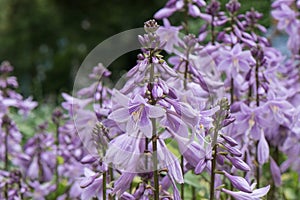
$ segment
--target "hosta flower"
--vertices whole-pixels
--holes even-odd
[[[163,48],[169,53],[170,53],[174,51],[174,47],[177,46],[180,38],[179,37],[179,31],[183,28],[180,26],[176,27],[171,25],[169,20],[165,18],[163,20],[164,26],[162,26],[157,30],[157,34],[162,42],[166,42],[166,46]]]
[[[143,160],[141,156],[143,155],[144,151],[144,141],[141,136],[139,136],[138,132],[134,132],[136,133],[131,133],[132,135],[123,134],[117,137],[109,143],[109,145],[104,159],[106,163],[111,163],[118,169],[123,170],[128,172],[132,172],[137,170],[139,163]]]
[[[225,176],[229,179],[233,186],[234,187],[242,192],[248,193],[252,193],[252,192],[251,188],[249,184],[244,178],[237,176],[232,175],[228,173],[225,171],[223,171]]]
[[[263,130],[261,132],[261,137],[258,143],[258,148],[257,148],[258,150],[257,151],[258,155],[257,156],[259,164],[261,164],[261,165],[267,162],[269,158],[269,146],[265,138],[265,136]]]
[[[274,119],[278,124],[282,124],[286,126],[290,126],[292,123],[292,118],[294,110],[294,106],[291,105],[287,100],[281,99],[276,99],[274,95],[270,95],[273,96],[269,98],[269,102],[268,100],[264,105],[265,108],[269,109],[269,110],[272,114],[272,116]]]
[[[133,173],[123,172],[121,176],[116,180],[114,184],[114,188],[112,192],[113,194],[117,194],[119,196],[125,193],[126,190],[129,189],[130,185],[133,180],[133,179],[135,176],[135,174]]]
[[[240,44],[236,44],[230,51],[226,50],[222,50],[220,57],[221,61],[218,66],[219,70],[224,71],[226,72],[229,77],[235,77],[241,72],[247,72],[250,70],[250,66],[255,64],[255,62],[256,62],[252,56],[250,51],[247,50],[245,51],[242,50],[242,46]]]
[[[82,179],[80,185],[80,186],[82,189],[81,199],[91,199],[94,197],[102,198],[103,194],[102,186],[103,184],[102,179],[103,179],[102,175],[91,170],[87,168],[84,168],[84,172],[85,178]]]
[[[183,0],[169,0],[164,8],[161,9],[155,13],[154,17],[157,19],[167,18],[173,14],[174,12],[182,10],[184,8],[184,4],[187,3]],[[201,13],[199,7],[202,7],[206,5],[206,2],[203,0],[193,0],[187,2],[188,12],[189,15],[193,17],[199,17]]]
[[[230,161],[232,165],[238,169],[245,171],[250,171],[250,167],[241,159],[236,157],[227,156],[228,160]]]
[[[71,96],[65,93],[62,93],[62,96],[65,100],[66,101],[62,103],[62,107],[67,110],[70,114],[72,116],[80,109],[84,108],[86,106],[91,102],[92,102],[92,99],[79,99]]]
[[[262,187],[264,188],[255,189],[256,184],[252,184],[251,187],[251,193],[240,191],[232,191],[222,188],[221,191],[231,196],[237,200],[261,200],[261,197],[265,196],[268,192],[270,188],[270,186]]]
[[[204,149],[205,156],[201,157],[196,167],[195,168],[195,173],[198,174],[202,173],[204,169],[212,170],[211,169],[212,152],[211,144],[207,144]]]
[[[29,185],[32,189],[33,187],[33,192],[29,192],[24,195],[34,198],[32,199],[41,200],[45,200],[47,195],[55,190],[55,185],[53,185],[49,182],[41,184],[37,181],[36,181],[29,183]]]
[[[297,15],[295,11],[291,9],[288,5],[284,4],[281,4],[279,9],[272,11],[272,15],[277,21],[278,19],[278,26],[277,24],[278,29],[282,30],[286,29],[287,33],[291,34],[292,33],[294,28],[297,27],[297,23],[296,18],[297,20]]]
[[[157,145],[158,150],[157,151],[159,164],[158,164],[160,169],[167,168],[168,170],[168,174],[170,175],[171,179],[175,180],[178,183],[182,183],[184,182],[182,173],[179,161],[178,160],[168,149],[164,141],[159,139],[158,142],[158,147]]]
[[[148,104],[145,99],[141,95],[137,95],[130,101],[129,98],[117,91],[114,92],[118,94],[115,96],[115,100],[120,103],[123,107],[113,111],[108,117],[108,118],[120,123],[127,122],[126,131],[129,134],[136,131],[136,130],[140,130],[146,137],[151,138],[152,136],[152,130],[153,128],[151,122],[151,118],[155,118],[162,117],[165,113],[161,107]]]
[[[270,169],[274,183],[276,187],[279,187],[281,184],[281,172],[279,167],[272,157],[270,157]]]
[[[252,108],[241,102],[240,106],[241,110],[237,113],[235,115],[237,123],[235,124],[237,125],[239,129],[238,130],[240,134],[244,134],[246,132],[250,133],[252,137],[256,140],[259,140],[261,136],[261,128],[273,127],[272,126],[272,122],[267,116],[267,110],[262,107],[258,107]]]

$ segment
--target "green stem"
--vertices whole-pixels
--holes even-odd
[[[184,159],[182,155],[181,156],[181,160],[180,164],[181,166],[182,174],[184,174]],[[184,183],[182,183],[180,188],[181,190],[181,196],[182,200],[184,200]]]
[[[192,188],[192,200],[196,200],[196,189],[193,185]]]
[[[256,61],[255,73],[256,83],[256,106],[259,107],[260,105],[259,92],[258,94],[259,86],[259,78],[258,74],[259,70],[259,62],[257,59]],[[256,173],[257,185],[256,185],[258,189],[260,186],[260,167],[258,161],[258,141],[256,144],[256,158],[257,164]]]
[[[188,69],[189,61],[187,60],[186,59],[185,64],[184,80],[184,90],[188,89],[187,88],[187,83]],[[180,161],[181,170],[184,178],[184,159],[182,154],[180,157],[181,159],[181,163]],[[182,183],[180,187],[182,188],[180,188],[181,190],[181,196],[182,200],[184,200],[184,183]],[[188,60],[189,54],[189,49],[188,49],[186,57],[187,57]]]
[[[255,72],[256,84],[256,106],[259,107],[260,105],[260,100],[258,92],[259,88],[259,75],[258,77],[259,69],[259,62],[257,59],[256,64]]]
[[[153,165],[154,187],[154,200],[159,200],[159,176],[157,166],[158,166],[157,149],[157,134],[156,119],[152,118],[151,117],[152,129],[152,145],[153,155],[152,153],[153,159]],[[150,80],[149,78],[151,89],[152,89],[154,82],[154,65],[151,58],[152,53],[150,53],[150,61],[151,65],[150,70]],[[150,103],[154,106],[156,102],[154,100],[151,93],[151,99]]]
[[[248,99],[248,105],[250,105],[252,94],[252,87],[249,83]]]
[[[215,45],[215,27],[213,23],[214,23],[214,15],[212,15],[211,28],[211,40],[213,45]]]
[[[257,164],[256,169],[256,179],[257,183],[256,188],[259,188],[260,186],[260,167],[258,161],[258,142],[256,142],[256,166]]]
[[[154,178],[154,200],[159,200],[159,177],[157,167],[158,163],[157,154],[157,143],[156,126],[156,119],[151,119],[151,121],[153,129],[153,138],[152,142],[153,154],[153,162],[154,172],[153,170]]]
[[[185,0],[185,5],[184,20],[184,30],[187,35],[189,33],[188,28],[188,0]]]
[[[37,150],[37,154],[38,170],[38,177],[40,184],[43,180],[43,174],[44,176],[43,167],[41,161],[41,154],[42,150],[40,137],[37,137],[37,143],[38,145]],[[40,134],[42,134],[41,132]]]
[[[59,122],[57,122],[56,127],[56,161],[55,172],[56,180],[55,178],[56,182],[56,188],[57,186],[56,190],[58,190],[59,185],[59,181],[58,166],[59,165],[58,161],[59,151],[58,153],[59,147]]]
[[[231,102],[229,103],[233,104],[234,100],[234,80],[235,79],[231,78],[231,85],[230,89],[231,97]]]
[[[8,119],[6,120],[5,121],[5,125],[4,123],[5,130],[4,135],[5,133],[4,140],[4,171],[8,171],[8,137],[9,131],[8,124],[9,120],[8,116],[5,115],[5,119]],[[4,195],[5,199],[8,199],[8,187],[7,182],[4,186]]]
[[[215,173],[216,165],[217,149],[217,144],[214,144],[213,151],[213,157],[212,164],[211,175],[210,190],[210,200],[214,200],[215,183]]]
[[[105,170],[103,173],[103,200],[106,200],[106,183],[107,173]]]
[[[217,151],[217,142],[219,127],[220,121],[219,117],[217,117],[216,126],[214,130],[213,141],[212,139],[213,150],[212,148],[213,154],[212,167],[211,171],[211,175],[210,190],[210,200],[214,200],[215,183],[215,171],[216,167]]]
[[[222,114],[220,113],[216,118],[215,126],[213,136],[212,143],[211,143],[213,147],[212,151],[213,155],[212,163],[210,187],[210,200],[214,200],[215,182],[215,174],[217,155],[217,149],[218,145],[217,143],[218,133],[221,128],[221,122],[224,120]],[[221,110],[224,109],[221,104]]]
[[[114,179],[113,172],[113,168],[111,167],[109,167],[109,173],[110,181],[112,182]]]

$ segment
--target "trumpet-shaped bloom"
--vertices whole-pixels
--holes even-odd
[[[251,188],[249,184],[244,178],[237,176],[232,175],[228,173],[225,171],[223,171],[226,177],[229,179],[233,186],[234,187],[239,190],[246,193],[252,193],[252,192]]]
[[[242,46],[240,44],[236,44],[230,51],[226,50],[221,51],[221,53],[220,57],[221,61],[218,66],[219,70],[224,71],[226,72],[229,77],[235,77],[241,72],[247,72],[250,70],[250,66],[255,64],[255,60],[252,56],[250,51],[247,50],[245,51],[242,50]]]
[[[250,193],[245,192],[241,191],[231,191],[223,188],[223,189],[220,190],[227,194],[231,196],[237,200],[260,200],[261,198],[261,197],[265,196],[268,192],[270,188],[270,186],[262,187],[264,188],[254,189],[256,185],[257,184],[252,184],[251,186],[252,192]]]
[[[120,123],[127,122],[126,131],[129,134],[136,131],[136,130],[140,130],[146,137],[151,138],[152,136],[152,129],[151,118],[156,118],[161,117],[166,113],[161,107],[157,106],[150,105],[141,95],[137,95],[131,100],[126,96],[117,91],[116,90],[117,95],[114,97],[118,98],[115,100],[118,102],[124,107],[117,109],[110,114],[108,118]],[[124,101],[120,102],[119,101]]]

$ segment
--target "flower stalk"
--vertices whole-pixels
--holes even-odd
[[[256,59],[255,73],[256,87],[256,106],[258,107],[260,106],[259,91],[258,92],[259,88],[259,74],[258,76],[259,70],[259,66],[260,64],[258,59]],[[256,167],[256,172],[257,188],[261,187],[260,186],[260,168],[259,163]],[[256,144],[256,158],[258,164],[258,141]]]
[[[8,143],[9,127],[8,129],[9,121],[10,121],[8,116],[6,115],[5,115],[3,120],[4,122],[3,121],[5,131],[4,132],[5,136],[4,134],[4,170],[7,171],[8,171],[8,161],[9,163],[8,156]],[[4,192],[3,190],[4,196],[7,200],[8,198],[8,185],[6,182],[4,186]]]
[[[159,176],[157,166],[158,166],[157,147],[157,134],[156,119],[152,118],[151,117],[152,131],[152,141],[153,155],[152,153],[153,159],[153,167],[154,185],[154,200],[159,200]],[[154,65],[152,62],[151,58],[152,53],[150,53],[150,80],[149,78],[150,84],[151,92],[153,87],[154,81]],[[150,103],[155,106],[155,102],[153,98],[153,96],[151,93],[151,98]]]

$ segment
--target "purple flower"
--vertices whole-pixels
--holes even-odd
[[[92,199],[93,197],[97,197],[102,198],[103,194],[102,186],[103,186],[102,174],[101,176],[99,173],[95,173],[95,172],[87,168],[84,168],[84,174],[86,178],[84,178],[81,180],[80,187],[82,188],[81,199]]]
[[[119,196],[123,194],[124,194],[124,193],[128,188],[129,190],[130,185],[133,180],[133,178],[136,176],[134,175],[136,174],[132,173],[123,172],[121,176],[116,180],[114,184],[114,188],[112,192],[113,194],[117,194]]]
[[[258,156],[257,154],[259,164],[261,164],[261,165],[267,162],[269,158],[269,146],[265,138],[265,135],[263,130],[261,130],[261,137],[258,143],[258,151],[257,149]]]
[[[297,27],[297,15],[289,6],[285,4],[281,4],[279,9],[272,11],[272,16],[279,21],[277,26],[279,30],[283,30],[286,29],[287,33],[291,34],[292,33],[294,28]]]
[[[30,97],[20,102],[18,108],[19,106],[19,113],[25,116],[27,116],[31,110],[33,110],[36,106],[37,108],[38,103],[33,101],[32,102],[32,97]]]
[[[181,11],[184,7],[184,4],[187,3],[183,0],[169,0],[164,8],[161,9],[155,13],[154,17],[157,19],[161,19],[170,17],[173,13],[177,11]],[[199,7],[202,7],[206,5],[206,2],[203,0],[191,0],[193,1],[188,1],[187,4],[188,9],[187,11],[190,16],[195,17],[199,17],[201,13]]]
[[[242,152],[236,147],[233,147],[227,144],[224,144],[224,146],[229,153],[235,156],[240,157],[242,156]]]
[[[261,198],[261,197],[265,196],[268,192],[270,188],[270,186],[268,186],[258,189],[254,189],[256,185],[257,184],[252,184],[251,186],[252,192],[250,193],[245,192],[241,191],[231,191],[223,188],[220,190],[227,194],[231,196],[237,200],[260,200]]]
[[[227,156],[227,157],[233,166],[234,166],[238,169],[245,171],[249,171],[251,170],[249,166],[241,159],[236,157]]]
[[[124,107],[114,110],[108,117],[108,118],[120,123],[127,122],[126,131],[129,134],[136,131],[136,130],[140,130],[146,137],[151,138],[152,136],[152,129],[151,118],[156,118],[161,117],[166,113],[161,107],[148,104],[145,99],[141,96],[137,94],[133,99],[129,100],[129,98],[119,92],[115,90],[114,95],[116,101],[120,103]]]
[[[79,99],[71,96],[65,93],[62,93],[63,98],[66,100],[66,101],[62,103],[62,107],[67,110],[70,114],[72,116],[80,109],[81,109],[88,105],[94,99]]]
[[[292,123],[292,116],[294,109],[294,108],[288,101],[281,99],[275,99],[275,97],[272,98],[263,105],[272,113],[272,116],[274,119],[278,124],[282,124],[288,126]]]
[[[224,139],[225,142],[229,144],[229,145],[233,147],[238,145],[237,141],[235,141],[232,137],[225,135],[221,134],[220,136]]]
[[[253,139],[258,140],[261,138],[261,129],[263,128],[272,127],[273,125],[271,120],[265,117],[267,116],[266,109],[262,107],[258,107],[252,108],[243,103],[240,104],[241,111],[235,114],[236,120],[236,124],[239,130],[238,130],[240,134],[249,133],[250,133],[253,138]]]
[[[270,157],[270,168],[273,180],[276,187],[279,187],[281,184],[281,172],[279,167],[272,157]]]
[[[293,0],[275,0],[272,4],[272,8],[277,8],[284,4],[289,6],[295,1]]]
[[[171,179],[175,180],[178,183],[184,183],[183,177],[179,161],[178,160],[168,149],[164,141],[160,139],[159,138],[157,145],[158,143],[158,149],[157,153],[158,155],[159,167],[160,169],[167,168],[168,170],[168,174],[170,175]]]
[[[208,168],[206,169],[211,170],[212,151],[211,145],[210,144],[206,144],[208,145],[205,145],[204,152],[203,151],[202,155],[204,154],[206,156],[202,156],[200,159],[196,167],[195,168],[195,173],[198,174],[202,173],[205,168]]]
[[[240,44],[236,44],[231,51],[225,50],[221,51],[220,60],[221,58],[221,60],[218,66],[219,70],[223,71],[227,71],[226,72],[229,77],[235,77],[241,72],[247,72],[250,70],[250,66],[255,64],[255,62],[256,62],[252,56],[250,51],[246,50],[247,51],[242,51],[242,48]]]
[[[49,182],[44,183],[42,184],[37,181],[33,181],[35,182],[31,182],[30,181],[29,186],[34,189],[32,191],[34,192],[30,192],[26,193],[26,196],[32,197],[34,199],[39,200],[43,200],[47,199],[45,197],[49,194],[55,190],[55,185],[54,185]]]
[[[225,171],[223,171],[225,176],[229,179],[233,186],[234,187],[242,192],[248,193],[252,193],[252,192],[251,188],[249,184],[244,178],[237,176],[232,175],[228,173]]]
[[[299,22],[296,28],[291,31],[293,32],[289,34],[290,36],[287,43],[288,48],[290,49],[293,54],[297,54],[299,52],[300,48],[300,22]]]
[[[177,142],[181,153],[187,161],[192,167],[196,167],[200,160],[204,158],[205,160],[205,152],[200,144],[194,141],[193,142],[191,137],[191,139],[181,137],[176,134],[173,134]]]
[[[122,170],[129,172],[136,172],[137,169],[138,171],[138,166],[140,162],[143,158],[142,156],[144,152],[144,144],[141,142],[144,142],[139,135],[138,132],[134,132],[136,133],[131,133],[131,135],[123,134],[117,137],[110,142],[107,150],[106,153],[104,160],[107,163],[112,163],[117,169]],[[144,170],[146,169],[141,169]]]
[[[164,47],[164,51],[165,50],[169,53],[173,52],[175,46],[178,46],[178,43],[180,39],[179,36],[179,31],[183,28],[180,26],[176,27],[171,25],[168,19],[164,18],[163,20],[164,26],[162,26],[157,30],[157,34],[162,42],[166,42],[166,46]]]

